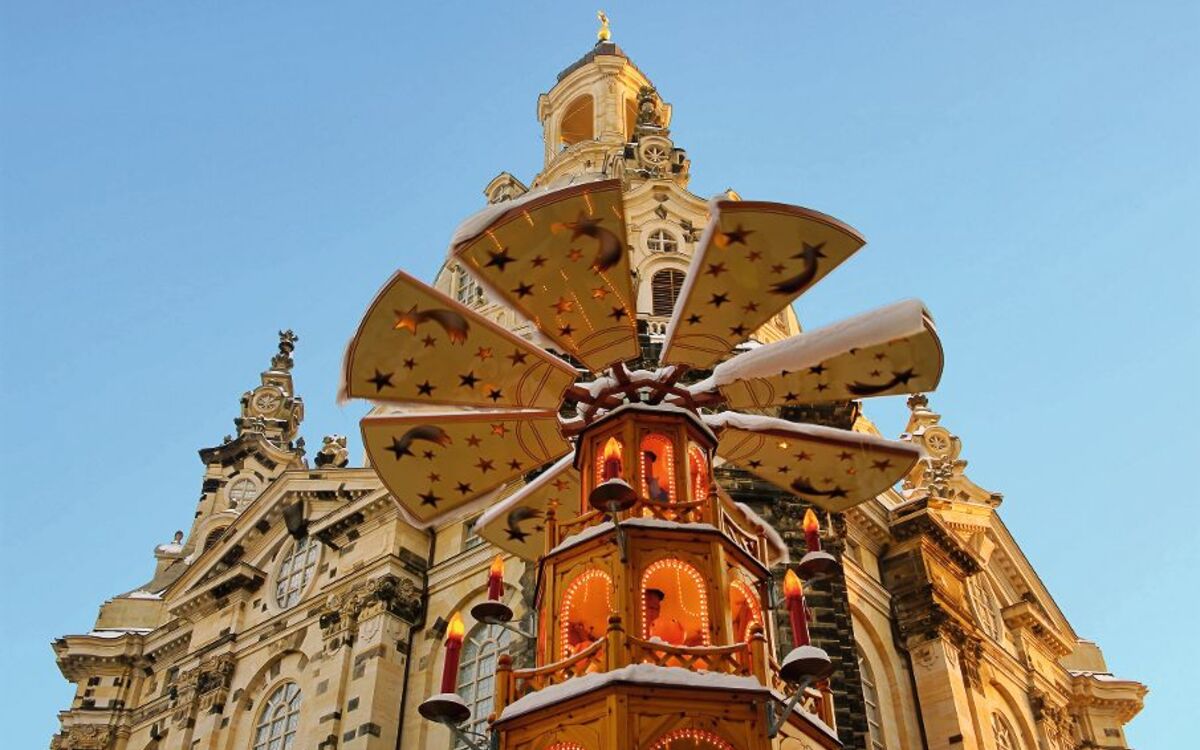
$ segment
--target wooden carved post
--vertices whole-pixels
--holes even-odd
[[[552,498],[548,504],[544,519],[545,537],[545,552],[548,554],[558,543],[556,511],[558,504],[557,498]]]
[[[625,650],[625,636],[620,615],[616,613],[609,615],[605,649],[606,653],[606,671],[611,671],[626,666]]]
[[[769,661],[766,638],[761,624],[756,622],[751,625],[749,644],[750,665],[753,676],[763,685],[770,687],[769,674]]]
[[[512,658],[508,653],[499,655],[495,677],[495,714],[498,718],[510,701],[512,693]]]

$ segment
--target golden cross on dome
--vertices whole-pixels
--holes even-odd
[[[601,24],[600,28],[597,32],[597,41],[604,42],[611,40],[611,32],[609,23],[609,19],[603,10],[599,10],[597,13],[597,17]]]

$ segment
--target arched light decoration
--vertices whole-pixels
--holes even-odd
[[[652,502],[675,502],[677,498],[675,474],[675,454],[673,442],[666,436],[658,433],[649,433],[642,438],[639,448],[639,463],[641,484],[646,499]]]
[[[708,604],[705,579],[693,566],[676,558],[665,558],[648,565],[643,574],[640,588],[641,596],[639,604],[643,638],[654,637],[651,626],[647,621],[646,592],[650,589],[658,589],[666,595],[662,603],[659,618],[666,626],[674,619],[682,631],[678,639],[661,638],[675,645],[698,645],[687,641],[699,641],[699,645],[710,645]],[[689,631],[689,624],[694,627]]]
[[[699,500],[707,497],[709,491],[710,475],[708,461],[704,451],[700,446],[691,442],[688,447],[688,472],[691,488],[691,500]]]
[[[584,750],[583,746],[577,743],[559,742],[550,746],[547,750]]]
[[[586,647],[599,638],[603,638],[607,627],[607,620],[612,607],[612,580],[608,573],[596,568],[591,568],[584,571],[572,580],[565,590],[560,607],[560,658],[565,658]],[[575,648],[570,642],[573,619],[577,625],[583,627],[592,626],[592,632],[584,631],[584,635],[592,640],[586,643],[580,641]]]
[[[749,641],[750,627],[756,623],[765,627],[758,595],[751,586],[739,578],[734,578],[731,582],[729,593],[731,618],[734,631],[732,636],[734,640]]]
[[[492,299],[532,322],[557,354],[516,336],[457,301],[400,272],[391,279],[369,307],[346,352],[341,394],[378,405],[360,424],[370,463],[396,501],[425,524],[440,521],[467,504],[493,496],[497,488],[572,452],[571,439],[616,410],[632,404],[699,421],[701,408],[728,409],[702,418],[717,440],[714,455],[826,510],[841,511],[879,494],[903,478],[921,455],[914,445],[856,432],[776,421],[733,411],[930,391],[940,379],[944,361],[932,320],[919,301],[903,302],[732,356],[736,348],[856,252],[866,241],[852,228],[827,215],[796,206],[728,198],[713,202],[708,223],[694,250],[665,334],[657,369],[630,372],[625,364],[641,356],[622,181],[580,177],[568,187],[532,190],[514,199],[491,205],[454,231],[449,261],[465,267]],[[634,432],[626,434],[621,466],[626,480],[635,479]],[[680,385],[685,372],[712,368],[712,374],[699,383]],[[581,100],[576,132],[586,135],[588,116]],[[573,419],[561,416],[568,401],[577,409]],[[684,442],[676,442],[676,461],[684,457]],[[585,484],[594,476],[579,465]],[[502,513],[492,523],[507,527]]]
[[[651,746],[649,750],[737,750],[734,746],[719,736],[709,731],[696,729],[676,729],[661,737]]]

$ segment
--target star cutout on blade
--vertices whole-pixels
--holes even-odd
[[[825,383],[819,383],[816,387],[817,392],[821,392],[829,389],[829,385]]]
[[[560,315],[562,315],[573,311],[574,303],[566,297],[564,296],[559,298],[559,300],[549,305]]]
[[[593,299],[604,299],[610,292],[610,290],[602,286],[600,287],[596,287],[591,290],[591,295]]]
[[[881,371],[877,369],[876,370],[872,370],[870,374],[873,377],[877,377],[881,375]]]
[[[853,459],[853,454],[847,451],[842,451],[838,456],[839,460],[844,461],[849,461]]]
[[[752,460],[747,463],[750,468],[759,468],[762,466],[762,462],[758,460]]]
[[[494,460],[480,458],[475,467],[485,474],[494,469]]]
[[[727,271],[726,265],[722,261],[722,263],[709,264],[704,274],[713,276],[714,278],[718,277],[723,273]]]
[[[511,354],[506,356],[512,363],[514,365],[525,364],[528,356],[528,353],[516,350]]]
[[[466,442],[468,446],[473,447],[477,447],[480,445],[481,439],[474,434],[472,434],[466,438]]]
[[[381,391],[384,387],[394,387],[392,381],[393,373],[382,373],[376,368],[374,372],[374,377],[370,378],[367,382],[372,383],[376,388],[377,393]]]
[[[886,354],[882,352],[880,352],[873,355],[875,360],[880,361],[886,359]]]
[[[773,275],[777,275],[781,273],[785,270],[786,266],[782,264],[775,264],[770,267],[770,273]]]
[[[718,308],[729,301],[727,293],[722,293],[720,294],[714,294],[708,303]]]
[[[888,459],[884,459],[882,460],[872,461],[872,469],[881,471],[885,471],[892,467],[892,462]]]
[[[578,261],[583,255],[583,251],[577,248],[573,248],[567,253],[567,257],[572,261]]]
[[[529,533],[523,531],[518,528],[509,527],[505,529],[508,540],[523,543],[529,535]]]
[[[783,397],[786,402],[794,402],[798,401],[799,397],[796,393],[789,391]]]
[[[745,312],[755,312],[758,310],[759,304],[752,301],[743,306],[742,309]]]
[[[748,252],[747,259],[752,262],[756,261],[762,258],[762,252],[755,250]]]
[[[738,337],[742,337],[746,335],[747,331],[746,327],[740,324],[739,325],[729,328],[731,335]]]
[[[412,456],[409,441],[393,437],[392,444],[385,449],[394,453],[396,460],[400,460],[403,455]]]
[[[608,317],[610,317],[617,321],[619,321],[628,316],[626,312],[623,307],[613,307],[611,312]]]
[[[418,390],[418,395],[423,395],[432,397],[433,392],[438,387],[433,385],[427,379],[422,384],[418,384],[417,388]]]
[[[755,230],[746,230],[740,222],[733,231],[722,231],[721,233],[723,240],[722,245],[727,247],[736,244],[746,245],[746,241],[747,237],[755,232]]]
[[[455,490],[464,496],[472,492],[471,484],[467,483],[460,482],[456,484]]]
[[[522,467],[521,463],[517,459],[513,459],[508,462],[509,469],[516,471],[519,471]]]
[[[432,472],[428,476],[428,478],[431,483],[436,482],[440,482],[441,478],[440,474]]]
[[[495,403],[496,402],[503,398],[501,389],[497,388],[489,388],[488,392],[487,397]]]
[[[802,242],[803,249],[795,255],[791,256],[792,259],[826,258],[822,250],[826,243],[822,242],[815,245],[810,244],[806,242]]]
[[[508,248],[503,248],[499,251],[488,251],[489,260],[484,267],[497,267],[500,272],[504,272],[507,265],[515,260],[508,254]]]
[[[531,265],[535,268],[539,268],[545,265],[548,259],[543,256],[539,254],[534,257],[530,260]]]
[[[799,462],[811,460],[811,455],[806,452],[802,451],[794,455],[794,458]]]
[[[893,376],[898,384],[907,384],[913,377],[917,376],[912,368],[899,372],[892,372]]]
[[[695,314],[690,314],[686,320],[689,325],[693,325],[698,324],[702,321],[702,316]]]
[[[436,342],[436,338],[431,335],[428,335],[422,339],[422,343],[425,348],[430,348],[434,346]]]
[[[433,493],[432,488],[427,492],[417,494],[421,501],[422,506],[428,505],[436,508],[438,503],[443,498],[441,498]]]
[[[571,336],[575,330],[571,325],[567,324],[559,328],[559,334],[563,336]]]
[[[504,423],[491,424],[491,434],[501,437],[503,437],[510,431]]]
[[[472,370],[465,375],[459,375],[460,381],[460,387],[467,387],[473,389],[479,380],[474,374]]]
[[[790,467],[787,465],[782,465],[777,468],[778,473],[787,475],[790,471]]]
[[[406,369],[411,370],[415,368],[416,364],[415,359],[408,358],[403,360],[403,367]]]
[[[532,285],[522,282],[511,291],[520,299],[533,295],[533,289]]]
[[[563,479],[556,479],[551,482],[555,489],[560,492],[566,489],[570,486],[569,482]]]
[[[422,455],[424,459],[428,460],[432,460],[436,457],[433,451],[428,449],[423,451]]]
[[[824,373],[827,368],[823,364],[819,364],[809,368],[809,373],[819,375]]]
[[[491,347],[479,347],[476,353],[476,357],[483,361],[492,358],[493,354]]]

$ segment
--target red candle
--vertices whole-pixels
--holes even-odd
[[[445,643],[446,650],[441,687],[441,693],[456,693],[456,687],[461,648],[465,632],[464,625],[460,614],[456,612],[451,618],[447,630],[447,639]]]
[[[784,579],[785,602],[787,607],[795,646],[809,645],[810,641],[802,584],[799,578],[792,570],[788,570]]]
[[[609,438],[606,442],[603,451],[603,464],[602,481],[621,477],[623,471],[622,460],[622,449],[620,443],[614,438]]]
[[[803,529],[805,533],[806,543],[808,552],[820,551],[819,526],[818,520],[814,512],[811,508],[806,511],[803,521]]]
[[[497,555],[490,567],[488,579],[488,596],[489,600],[498,601],[501,599],[504,585],[503,581],[504,563],[501,556]]]

